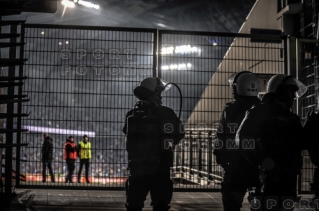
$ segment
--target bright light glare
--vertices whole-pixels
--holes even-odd
[[[62,42],[59,42],[59,45],[62,45]]]
[[[97,9],[99,9],[99,5],[95,4],[92,3],[87,1],[81,0],[79,0],[78,3],[79,4],[80,4],[87,7]]]
[[[162,54],[165,55],[169,54],[173,54],[174,50],[174,47],[169,47],[165,48],[162,48]]]
[[[186,69],[186,65],[183,63],[184,64],[179,64],[178,67],[180,69]]]
[[[62,0],[61,4],[67,7],[74,8],[75,5],[74,2],[67,0]]]
[[[74,0],[75,3],[79,2],[77,1],[79,0]]]
[[[218,45],[215,41],[213,44],[213,46],[217,46]]]
[[[156,24],[161,27],[168,27],[164,24],[160,23]]]
[[[192,47],[189,45],[185,45],[181,46],[177,46],[175,49],[175,53],[183,53],[181,54],[186,53],[199,52],[200,50],[196,47]]]
[[[185,64],[186,63],[182,63],[180,64],[176,64],[166,65],[162,66],[162,70],[186,70],[192,67],[193,66],[189,63]]]
[[[66,44],[69,44],[69,41],[66,41]]]
[[[42,30],[41,35],[44,35],[44,31],[43,32]]]
[[[172,54],[175,52],[177,54],[185,54],[192,53],[197,52],[195,53],[200,53],[201,51],[200,49],[196,47],[192,47],[189,45],[184,45],[180,46],[176,46],[175,48],[171,46],[172,47],[168,47],[162,48],[162,53],[163,55]]]
[[[95,132],[91,131],[87,131],[73,130],[66,129],[54,128],[42,127],[26,125],[22,125],[22,129],[28,129],[30,133],[31,132],[39,132],[43,133],[44,132],[52,134],[60,134],[71,135],[75,135],[79,136],[86,135],[90,137],[95,137]]]
[[[168,65],[164,65],[163,67],[162,65],[162,70],[169,70],[169,66]]]

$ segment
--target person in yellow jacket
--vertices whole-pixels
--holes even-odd
[[[85,166],[85,174],[86,182],[89,183],[90,183],[88,176],[90,160],[92,155],[91,150],[91,144],[88,140],[88,136],[84,134],[83,139],[83,140],[79,142],[78,147],[78,156],[80,159],[80,167],[78,173],[78,183],[82,182],[81,181],[81,174],[83,166],[84,164]]]

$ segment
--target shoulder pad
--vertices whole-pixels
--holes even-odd
[[[253,109],[254,107],[254,109],[265,105],[267,102],[257,101],[258,102],[254,103],[251,109]]]
[[[237,102],[235,101],[230,102],[226,103],[225,107],[229,106]]]
[[[172,110],[172,109],[166,106],[162,106],[161,104],[160,108],[163,109],[168,110]]]
[[[160,113],[163,113],[161,114],[167,117],[177,116],[177,115],[174,110],[168,107],[164,106],[158,106],[160,107],[156,107],[158,108]]]
[[[259,108],[259,104],[255,104],[253,105],[252,106],[250,109],[247,110],[252,110],[257,108],[258,106]]]
[[[133,114],[133,109],[130,110],[130,111],[126,113],[126,115],[127,117]]]
[[[234,105],[235,107],[237,103],[235,102],[237,101],[234,101],[226,103],[225,107],[224,105],[224,110],[226,110],[232,108]]]

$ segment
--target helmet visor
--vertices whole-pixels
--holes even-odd
[[[235,74],[232,74],[228,80],[230,86],[231,88],[234,84],[234,80],[237,74],[238,73],[233,73]]]
[[[289,85],[292,85],[296,87],[297,85],[298,90],[295,90],[295,97],[298,98],[299,98],[304,95],[307,90],[307,86],[303,84],[303,83],[296,79],[292,77],[288,79],[285,83]]]
[[[172,85],[167,83],[170,83],[162,79],[160,79],[160,80],[162,84],[165,88],[164,91],[168,91],[171,87]],[[168,85],[167,86],[167,84],[168,84]]]
[[[299,98],[305,94],[307,90],[307,86],[303,84],[303,83],[296,79],[295,80],[297,81],[298,87],[299,88],[298,91],[295,92],[297,98]]]

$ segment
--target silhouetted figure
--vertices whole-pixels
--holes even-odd
[[[45,133],[43,135],[44,141],[42,147],[42,161],[43,165],[42,172],[42,182],[46,182],[46,176],[47,178],[46,171],[46,166],[49,170],[49,171],[51,178],[51,182],[55,182],[55,180],[52,168],[53,152],[53,146],[52,139],[47,135],[49,134]]]
[[[78,183],[80,183],[81,178],[81,174],[83,166],[84,164],[85,166],[85,174],[86,182],[89,183],[90,183],[88,175],[89,171],[90,160],[92,156],[91,148],[91,144],[88,140],[88,136],[84,134],[83,139],[78,145],[78,155],[80,159],[80,167],[78,173]]]
[[[319,168],[318,170],[319,164],[319,143],[318,139],[319,139],[318,135],[319,121],[319,115],[314,112],[310,112],[312,113],[308,113],[307,120],[304,127],[304,131],[306,136],[307,146],[306,150],[307,149],[311,160],[313,164],[316,168],[315,167],[313,178],[313,182],[311,185],[311,190],[315,192],[315,196],[313,200],[314,203],[316,208],[316,211],[319,211]]]
[[[293,205],[296,198],[297,176],[300,172],[302,164],[301,149],[302,136],[303,128],[300,119],[292,110],[294,99],[300,97],[306,91],[306,87],[292,76],[279,74],[272,77],[267,84],[267,92],[264,96],[261,103],[255,106],[247,112],[246,116],[237,132],[236,139],[236,143],[240,150],[242,156],[251,164],[260,166],[260,180],[261,184],[260,191],[261,197],[250,205],[254,208],[259,208],[264,201],[262,210],[278,210],[278,206],[287,210],[293,210]],[[244,145],[247,140],[255,142],[255,148],[250,150],[245,149]],[[269,209],[265,209],[267,205]]]
[[[260,102],[257,96],[260,91],[260,86],[258,77],[249,71],[244,71],[234,74],[229,78],[229,82],[232,89],[235,101],[226,104],[221,116],[219,127],[217,133],[217,140],[215,140],[215,146],[214,153],[217,163],[223,167],[224,171],[224,176],[221,188],[223,205],[225,211],[239,211],[242,206],[243,199],[246,193],[248,188],[257,187],[259,183],[258,177],[259,175],[259,170],[258,165],[252,165],[244,159],[238,159],[239,155],[239,151],[235,149],[231,149],[232,143],[234,146],[234,143],[236,132],[245,116],[246,111],[252,107],[255,104]]]
[[[162,106],[161,98],[161,93],[165,88],[165,83],[159,78],[145,78],[140,85],[134,89],[134,94],[140,101],[137,103],[135,108],[127,113],[125,125],[122,131],[126,134],[127,140],[126,148],[128,152],[129,163],[128,167],[130,171],[129,178],[126,183],[127,193],[126,207],[128,211],[141,211],[144,206],[144,202],[149,191],[151,195],[152,205],[154,211],[165,211],[169,210],[173,192],[173,183],[170,177],[170,169],[173,164],[173,153],[174,145],[178,144],[184,136],[184,132],[180,131],[181,122],[172,109]]]
[[[67,168],[68,172],[66,178],[65,183],[69,182],[72,183],[72,177],[75,167],[75,161],[77,157],[76,147],[75,145],[73,136],[69,136],[64,145],[64,160],[66,160]]]

